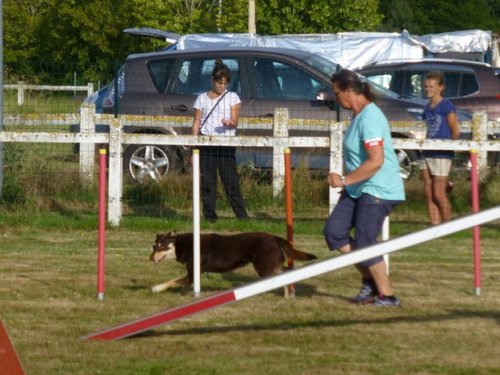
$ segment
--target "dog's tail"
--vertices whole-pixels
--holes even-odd
[[[294,248],[292,244],[288,241],[282,238],[278,237],[278,241],[281,249],[283,250],[287,257],[297,260],[307,261],[308,260],[314,260],[318,258],[314,255],[309,253],[304,252]]]

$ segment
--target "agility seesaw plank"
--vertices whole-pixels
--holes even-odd
[[[0,322],[0,374],[4,375],[24,375],[25,373],[22,366],[18,356],[9,338],[6,330],[1,320]]]
[[[495,220],[500,219],[500,206],[473,214],[378,244],[353,252],[310,264],[302,267],[276,276],[270,277],[242,287],[210,296],[205,298],[132,321],[120,324],[104,330],[82,337],[82,339],[107,340],[113,340],[128,337],[176,320],[204,311],[266,292],[332,271],[361,262],[368,259],[386,254],[438,238]]]

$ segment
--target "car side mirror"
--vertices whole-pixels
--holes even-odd
[[[319,91],[318,91],[316,96],[316,100],[321,101],[334,101],[335,99],[335,97],[332,92],[321,90]]]

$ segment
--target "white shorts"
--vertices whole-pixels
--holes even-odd
[[[423,158],[420,162],[420,170],[428,169],[431,175],[436,176],[448,176],[451,169],[452,159],[446,158]]]

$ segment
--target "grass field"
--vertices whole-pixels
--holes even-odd
[[[391,278],[403,308],[381,308],[351,305],[346,300],[358,290],[359,278],[353,266],[298,283],[296,298],[285,301],[280,290],[260,295],[187,318],[128,339],[116,341],[84,341],[80,337],[114,325],[195,300],[192,294],[180,295],[178,289],[154,295],[148,290],[153,284],[183,275],[182,265],[169,263],[154,266],[147,261],[154,235],[175,224],[178,230],[188,230],[185,224],[153,220],[143,227],[125,221],[120,228],[107,231],[106,290],[104,302],[96,300],[96,232],[93,228],[79,229],[70,225],[49,225],[50,219],[11,227],[0,220],[0,315],[28,375],[64,374],[278,374],[500,374],[500,255],[498,251],[498,223],[482,228],[483,283],[480,297],[473,294],[472,242],[469,230],[393,254],[390,258]],[[304,224],[296,222],[295,245],[324,259],[336,255],[327,251],[321,233],[321,222]],[[222,275],[202,275],[202,296],[243,285],[256,280],[253,270],[248,268]],[[393,232],[399,234],[425,227],[425,222],[395,222],[391,226]],[[287,230],[270,223],[270,230],[282,235]],[[224,230],[224,223],[217,223],[217,231],[229,231],[229,220]],[[253,230],[255,223],[249,222],[244,230]]]
[[[119,227],[107,232],[105,301],[96,300],[96,189],[79,185],[77,160],[71,145],[5,144],[6,176],[0,211],[0,315],[28,375],[193,375],[260,375],[265,374],[310,375],[348,374],[353,375],[406,375],[410,374],[495,375],[500,373],[500,257],[499,249],[500,223],[483,226],[482,250],[483,270],[481,296],[474,296],[471,230],[406,249],[390,257],[391,281],[403,304],[403,308],[380,308],[350,305],[347,301],[359,288],[359,277],[353,266],[298,283],[296,298],[285,300],[280,289],[181,320],[124,340],[107,342],[83,341],[81,337],[108,327],[196,300],[191,294],[181,295],[178,289],[154,295],[149,291],[152,285],[185,274],[182,265],[170,263],[153,266],[147,259],[156,233],[172,229],[190,230],[190,186],[182,177],[160,185],[124,187],[124,220]],[[272,199],[272,187],[265,177],[245,168],[239,172],[252,221],[235,223],[225,201],[221,198],[222,219],[214,225],[203,223],[203,230],[220,232],[261,230],[285,236],[283,200]],[[338,255],[328,252],[322,236],[323,217],[327,212],[328,189],[323,178],[315,178],[299,171],[294,176],[294,212],[297,216],[294,239],[298,248],[314,253],[321,259]],[[407,184],[408,201],[391,215],[391,236],[398,236],[427,226],[421,182],[416,178]],[[64,94],[29,94],[25,105],[19,109],[15,92],[9,91],[5,99],[5,113],[77,113],[81,100]],[[256,281],[254,270],[247,268],[223,275],[202,275],[202,297]],[[459,174],[452,176],[456,183],[451,202],[456,216],[470,212],[470,189],[467,175]],[[500,180],[498,173],[481,184],[481,208],[500,205]]]

